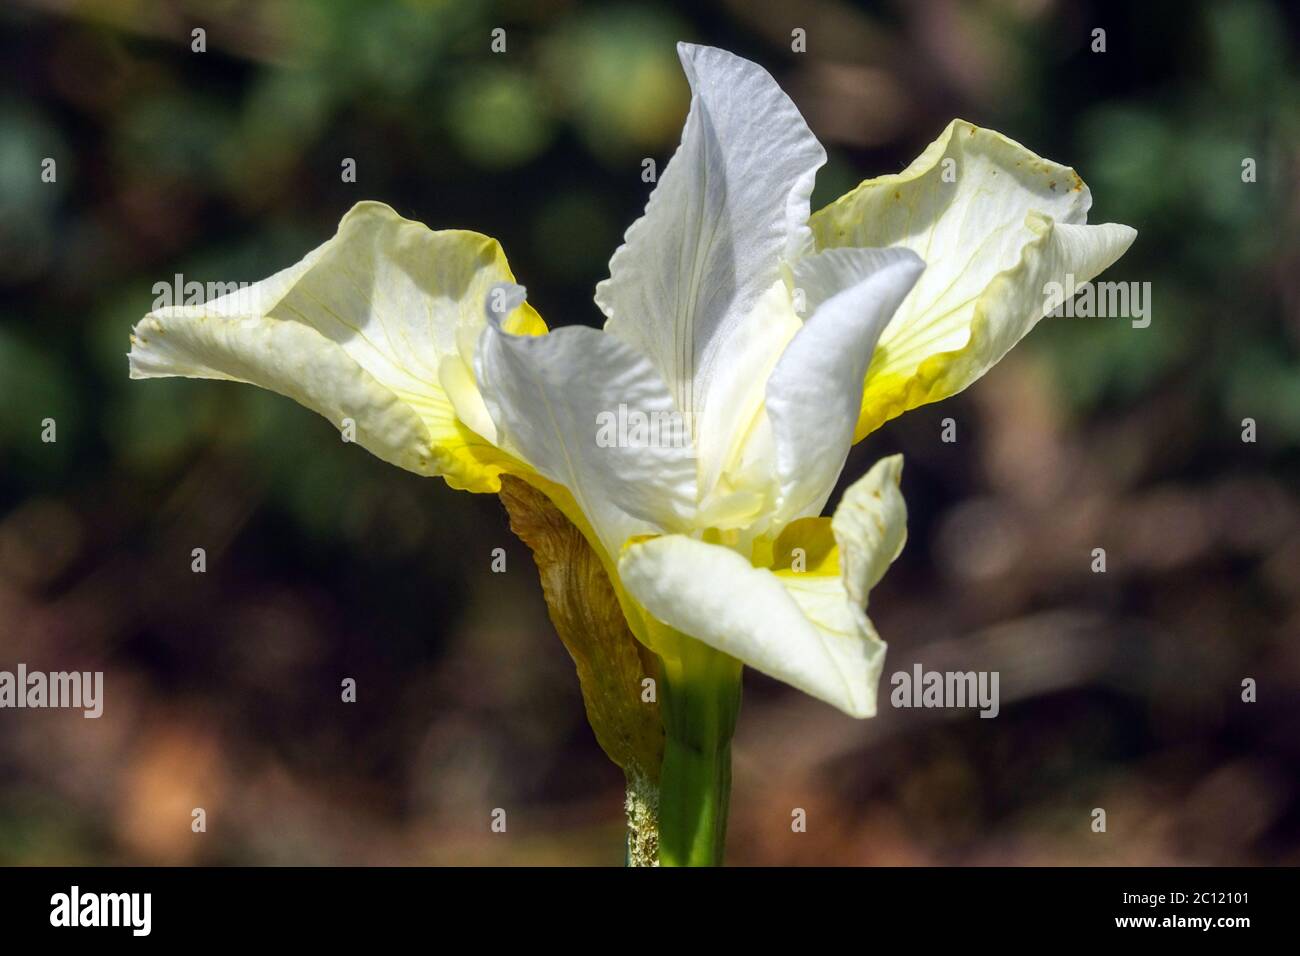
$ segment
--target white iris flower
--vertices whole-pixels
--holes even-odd
[[[1086,225],[1090,193],[1072,170],[1041,158],[999,134],[956,120],[904,172],[867,181],[810,217],[810,194],[826,154],[791,101],[762,67],[718,49],[681,44],[679,52],[693,95],[679,147],[595,292],[604,330],[573,326],[549,330],[523,298],[497,241],[469,231],[432,231],[378,203],[360,203],[345,216],[335,236],[300,262],[241,292],[205,304],[157,310],[136,326],[130,354],[131,377],[184,376],[249,382],[289,396],[340,425],[354,421],[358,442],[389,463],[476,492],[497,492],[506,473],[539,488],[585,535],[608,575],[633,635],[658,656],[666,684],[664,787],[694,756],[673,753],[675,737],[726,750],[740,661],[860,717],[872,716],[885,647],[865,613],[868,594],[904,545],[905,519],[899,456],[883,460],[847,490],[831,518],[820,517],[854,442],[908,409],[955,394],[984,374],[1044,316],[1046,283],[1090,280],[1121,256],[1136,236],[1127,225]],[[610,415],[675,426],[609,438]],[[722,825],[699,809],[664,807],[695,830]],[[698,699],[709,692],[730,702],[711,718]]]

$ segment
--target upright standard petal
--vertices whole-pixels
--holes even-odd
[[[465,392],[463,365],[473,359],[467,352],[485,321],[485,300],[492,287],[514,279],[496,240],[463,230],[436,231],[402,218],[386,205],[366,201],[354,207],[342,220],[336,235],[296,264],[260,282],[201,305],[175,306],[152,311],[135,327],[129,359],[132,378],[175,376],[229,380],[253,384],[281,393],[324,415],[341,429],[347,419],[355,423],[358,443],[384,460],[419,474],[442,475],[454,487],[477,491],[498,491],[500,471],[513,466],[510,459],[458,417],[457,404],[482,427],[487,418],[478,394]],[[520,334],[540,334],[546,326],[525,304],[505,317],[506,327]],[[460,382],[455,403],[443,382]]]
[[[792,261],[812,247],[807,221],[814,176],[826,155],[792,102],[762,67],[718,49],[679,43],[679,54],[693,94],[680,146],[664,170],[642,216],[630,228],[610,264],[610,277],[597,286],[596,301],[608,318],[606,330],[646,354],[665,380],[677,407],[698,422],[708,402],[709,387],[732,335],[760,298],[780,277],[782,261]]]
[[[695,508],[695,458],[690,436],[660,376],[647,359],[625,343],[605,333],[585,327],[565,327],[537,337],[512,336],[493,321],[484,329],[477,358],[478,381],[501,443],[546,478],[566,487],[612,559],[630,536],[684,528]]]
[[[820,512],[833,489],[851,447],[866,371],[878,339],[924,270],[924,262],[908,249],[831,249],[809,256],[797,263],[794,270],[795,287],[804,295],[810,317],[786,348],[766,385],[766,412],[771,421],[779,493],[772,526],[779,529],[791,519]]]
[[[902,173],[869,180],[814,215],[811,224],[819,248],[901,246],[915,250],[927,263],[926,271],[883,334],[868,371],[856,433],[858,439],[906,410],[958,393],[984,374],[1041,319],[1050,306],[1045,287],[1072,274],[1078,284],[1092,279],[1119,258],[1137,236],[1133,229],[1119,224],[1085,225],[1092,197],[1074,170],[1041,158],[1003,135],[957,120]]]
[[[777,493],[772,480],[775,456],[771,447],[771,427],[764,410],[764,387],[787,345],[803,325],[794,307],[786,280],[778,280],[763,294],[745,321],[739,325],[729,340],[726,361],[720,364],[711,383],[711,400],[701,417],[695,420],[700,494],[699,524],[720,529],[747,528],[761,521],[775,507]]]
[[[906,509],[897,485],[902,471],[900,455],[878,462],[867,475],[848,489],[834,519],[806,518],[796,522],[754,558],[767,566],[758,567],[733,550],[676,534],[630,543],[619,560],[619,575],[628,591],[653,616],[669,626],[859,718],[873,716],[876,709],[876,691],[886,648],[863,610],[870,589],[899,552],[905,540]]]

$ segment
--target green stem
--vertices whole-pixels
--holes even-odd
[[[731,743],[741,696],[741,663],[695,640],[682,637],[680,656],[663,658],[660,704],[666,734],[659,795],[659,861],[662,866],[717,866],[723,862],[731,779]]]

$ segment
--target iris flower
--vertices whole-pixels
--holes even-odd
[[[515,528],[534,550],[553,620],[577,664],[589,717],[602,746],[628,773],[633,863],[708,864],[721,862],[742,665],[748,665],[859,718],[874,715],[885,646],[865,612],[869,596],[907,537],[899,455],[880,461],[845,491],[831,517],[821,516],[854,443],[904,411],[960,392],[995,364],[1047,311],[1046,283],[1090,280],[1121,256],[1136,236],[1127,225],[1086,225],[1091,194],[1077,175],[997,133],[956,120],[903,172],[869,180],[811,216],[810,195],[825,152],[790,99],[762,67],[721,50],[681,43],[678,52],[693,94],[680,143],[594,295],[605,326],[548,328],[526,300],[497,241],[471,231],[430,229],[374,202],[361,202],[345,215],[335,236],[297,263],[250,287],[202,305],[156,309],[135,327],[129,359],[132,378],[182,376],[248,382],[283,394],[320,413],[384,461],[471,492],[501,493]]]

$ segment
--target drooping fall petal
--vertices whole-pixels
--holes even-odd
[[[618,564],[624,586],[656,619],[763,672],[830,703],[853,716],[866,717],[875,714],[877,686],[885,648],[863,610],[869,590],[900,551],[905,539],[906,509],[898,488],[902,457],[896,456],[878,462],[865,476],[848,489],[833,519],[806,518],[796,522],[763,554],[771,566],[757,567],[734,550],[676,534],[629,543]],[[804,553],[800,563],[791,559],[796,547]]]
[[[399,216],[383,203],[363,202],[344,215],[336,235],[299,262],[262,281],[202,305],[174,306],[153,311],[135,327],[129,359],[132,378],[176,376],[230,380],[254,384],[290,397],[342,427],[347,418],[355,423],[357,442],[382,459],[419,474],[441,475],[454,487],[477,491],[497,491],[501,471],[513,462],[461,419],[486,420],[479,396],[465,387],[473,344],[485,322],[485,299],[491,288],[514,280],[498,242],[483,235],[459,230],[434,231]],[[505,327],[525,336],[546,331],[539,317],[525,303],[505,317]]]
[[[1092,196],[1074,170],[1042,158],[1000,134],[956,120],[904,172],[868,180],[815,214],[810,222],[819,248],[902,246],[914,250],[928,264],[925,272],[883,333],[868,371],[856,432],[858,439],[906,410],[956,394],[980,377],[1034,326],[1049,308],[1044,286],[1072,274],[1078,283],[1089,281],[1122,256],[1137,234],[1130,227],[1116,224],[1085,225]]]

